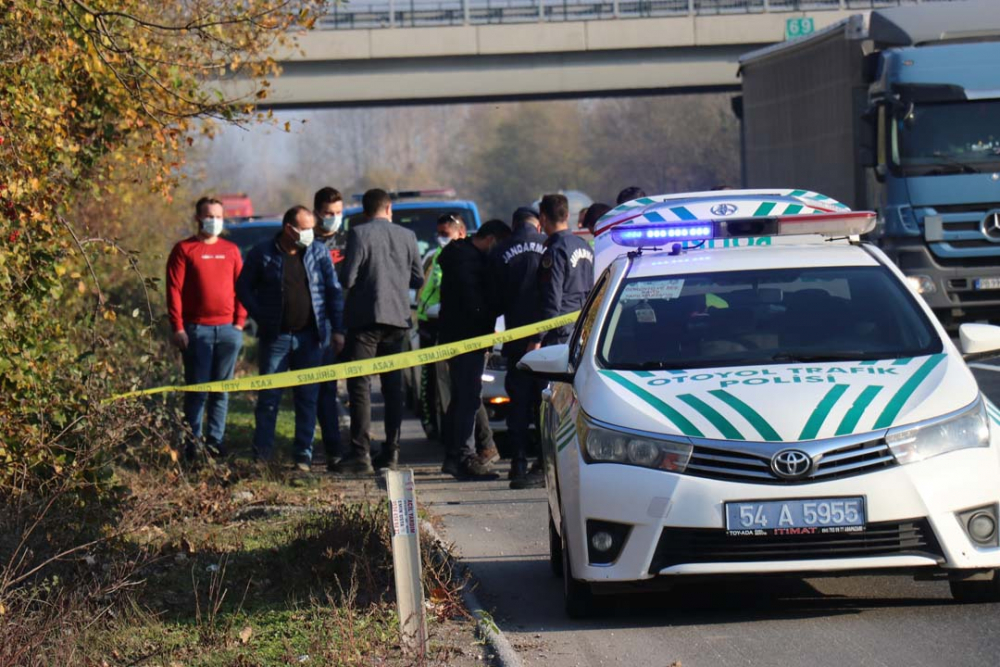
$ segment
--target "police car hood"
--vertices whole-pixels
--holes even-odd
[[[964,361],[955,354],[942,353],[923,357],[874,361],[747,366],[676,371],[638,371],[590,369],[580,387],[581,406],[586,413],[603,422],[651,432],[723,440],[785,442],[803,441],[870,432],[921,421],[963,408],[975,400],[980,390]]]

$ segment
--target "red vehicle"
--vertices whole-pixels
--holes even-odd
[[[222,202],[224,209],[224,217],[228,219],[240,217],[249,217],[253,216],[253,205],[250,197],[244,193],[219,194],[218,199]]]

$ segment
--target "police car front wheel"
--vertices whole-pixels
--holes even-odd
[[[595,611],[593,593],[589,584],[574,578],[570,560],[565,521],[562,525],[561,551],[565,608],[568,616],[575,619],[581,619],[593,616]]]

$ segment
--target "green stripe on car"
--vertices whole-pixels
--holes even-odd
[[[803,205],[797,204],[789,204],[786,208],[783,215],[795,215],[800,213],[803,209]]]
[[[663,401],[646,390],[613,371],[601,371],[601,373],[643,400],[669,420],[685,435],[697,437],[704,437],[703,433],[681,413]]]
[[[844,416],[835,434],[839,436],[853,433],[855,428],[863,415],[874,399],[883,388],[882,386],[869,386],[864,389]]]
[[[774,202],[764,202],[757,208],[753,214],[754,217],[760,217],[769,215],[776,205]]]
[[[892,425],[906,403],[939,363],[945,359],[946,355],[942,353],[930,356],[899,389],[886,406],[874,425],[874,429],[886,428]]]
[[[816,438],[825,420],[834,406],[847,390],[850,385],[842,384],[837,384],[827,393],[814,410],[808,419],[799,437],[799,440],[811,440]]]
[[[746,440],[737,428],[722,415],[711,406],[695,396],[690,394],[686,394],[676,397],[690,406],[698,412],[710,422],[714,427],[720,431],[724,438],[731,440]]]
[[[773,442],[781,442],[782,438],[768,422],[755,410],[750,406],[732,394],[724,390],[712,390],[709,393],[723,402],[736,411],[750,423],[766,441]]]

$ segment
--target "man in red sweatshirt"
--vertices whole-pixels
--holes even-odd
[[[237,245],[218,237],[223,228],[223,206],[220,201],[205,197],[196,203],[194,216],[199,228],[198,234],[175,244],[167,262],[167,302],[173,342],[182,352],[186,384],[232,379],[243,337],[242,330],[248,314],[236,297],[235,284],[242,268],[242,259]],[[222,392],[187,392],[184,396],[184,414],[193,436],[186,445],[185,456],[190,460],[194,458],[202,441],[210,454],[217,457],[225,455],[224,436],[229,394]],[[202,435],[202,412],[207,412],[207,422]]]

